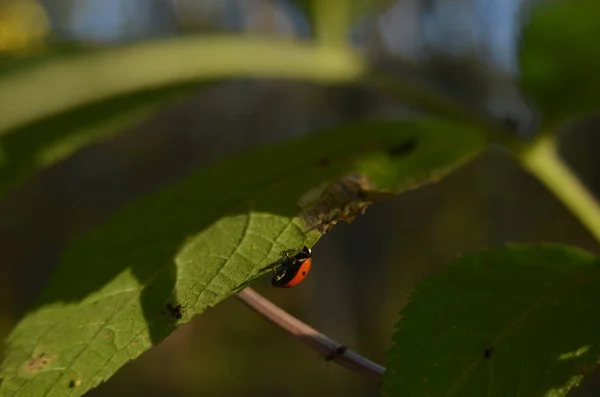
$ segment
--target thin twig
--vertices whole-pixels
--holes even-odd
[[[248,287],[237,294],[237,298],[265,318],[294,336],[302,342],[323,356],[328,361],[333,361],[350,370],[360,374],[366,378],[377,382],[381,382],[385,368],[371,361],[348,349],[344,346],[322,334],[308,325],[295,318],[262,296],[252,289]]]

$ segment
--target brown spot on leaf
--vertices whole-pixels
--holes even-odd
[[[45,369],[51,362],[55,360],[56,356],[51,354],[44,352],[33,357],[26,361],[23,367],[25,371],[30,374],[36,374],[41,371]]]
[[[82,383],[80,379],[75,379],[77,380],[70,380],[69,383],[69,388],[73,389],[71,388],[79,387],[81,384]]]
[[[349,223],[359,215],[363,214],[369,205],[384,198],[391,197],[392,193],[376,191],[370,182],[365,176],[357,174],[349,174],[334,182],[312,189],[299,199],[299,204],[303,209],[301,216],[311,230],[316,229],[323,233],[329,232],[334,225],[341,221]]]

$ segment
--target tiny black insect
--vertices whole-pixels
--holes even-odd
[[[185,307],[180,304],[175,305],[171,303],[166,303],[166,307],[172,317],[179,319],[182,319],[183,315],[183,310]]]
[[[348,347],[343,345],[339,345],[333,352],[332,351],[329,355],[325,357],[325,361],[331,361],[340,356],[344,354],[348,349]]]
[[[79,380],[70,380],[68,386],[71,389],[77,387],[79,387],[81,384],[81,380],[77,379]]]
[[[484,351],[484,357],[487,359],[489,359],[491,356],[493,352],[493,348],[489,347],[491,348],[486,348]]]

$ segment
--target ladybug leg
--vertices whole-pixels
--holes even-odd
[[[278,280],[285,276],[287,269],[285,266],[277,266],[272,269],[273,274],[272,278]]]
[[[288,253],[289,250],[283,250],[282,252],[281,250],[280,256],[285,256],[285,258],[290,259],[290,257]]]
[[[281,264],[281,260],[278,260],[277,262],[267,265],[260,269],[260,273],[261,273],[266,270],[270,270],[275,271]],[[290,257],[286,254],[283,252],[279,255],[287,257],[286,258],[286,259],[290,259]]]

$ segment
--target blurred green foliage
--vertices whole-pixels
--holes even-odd
[[[582,0],[574,2],[564,2],[544,4],[533,10],[531,19],[523,33],[520,55],[522,68],[521,83],[524,89],[532,98],[543,114],[545,127],[555,128],[563,122],[597,113],[600,106],[600,78],[597,72],[600,68],[600,56],[595,50],[600,33],[600,26],[597,22],[600,15],[600,3],[592,0]]]
[[[171,334],[180,325],[227,298],[279,262],[279,250],[315,244],[324,230],[314,226],[332,226],[339,220],[350,221],[372,202],[443,177],[498,140],[518,158],[539,142],[523,142],[459,102],[451,103],[422,81],[398,82],[388,76],[379,80],[364,56],[346,46],[354,15],[384,2],[299,2],[311,15],[316,42],[243,37],[186,37],[97,51],[82,51],[74,57],[46,57],[47,53],[0,61],[0,189],[5,228],[0,228],[4,243],[7,281],[37,243],[44,262],[60,250],[60,264],[35,305],[9,335],[0,388],[3,394],[79,395],[111,377],[119,368]],[[568,307],[550,307],[538,317],[527,317],[511,342],[494,340],[488,343],[471,336],[506,332],[513,317],[527,312],[529,300],[545,303],[545,289],[569,280],[595,282],[596,259],[580,256],[565,248],[506,248],[461,259],[434,278],[420,282],[399,326],[385,382],[389,395],[404,387],[415,393],[465,386],[474,396],[490,390],[488,363],[499,361],[496,378],[514,381],[516,358],[536,363],[529,388],[564,395],[598,358],[595,322],[579,327],[593,309],[581,304],[593,301],[593,288],[552,295],[567,299]],[[86,209],[75,199],[70,220],[63,221],[63,206],[51,207],[54,194],[38,184],[40,175],[66,167],[72,171],[82,149],[118,152],[112,145],[124,137],[123,128],[135,126],[164,105],[191,93],[199,82],[239,76],[287,78],[329,84],[350,83],[390,90],[401,102],[461,120],[462,125],[421,115],[408,121],[352,123],[323,133],[236,155],[207,167],[194,164],[168,186],[151,187],[82,236],[73,237],[95,224],[78,221],[83,212],[91,219],[107,217],[114,207]],[[501,164],[478,168],[481,185],[472,192],[501,198],[475,198],[459,184],[452,187],[438,203],[436,187],[413,193],[412,208],[396,219],[383,210],[374,225],[359,217],[355,235],[333,250],[342,258],[329,258],[327,268],[315,266],[312,279],[328,270],[326,285],[310,299],[305,292],[288,292],[298,307],[318,301],[320,307],[311,313],[326,324],[340,308],[348,317],[334,328],[338,333],[353,327],[358,348],[377,345],[381,360],[389,332],[374,329],[374,321],[394,322],[393,317],[421,276],[435,272],[457,252],[479,249],[488,244],[504,244],[507,239],[546,241],[547,223],[554,224],[561,238],[570,239],[568,217],[538,206],[544,195],[538,188],[531,203],[520,209],[522,218],[497,229],[517,207],[510,181],[521,178]],[[189,336],[181,344],[170,338],[153,352],[156,363],[141,376],[146,395],[177,391],[193,394],[200,389],[212,395],[239,393],[303,395],[321,386],[323,368],[308,363],[320,359],[284,340],[273,342],[275,330],[249,327],[250,315],[235,312],[223,327],[201,328],[198,348]],[[568,3],[539,7],[525,32],[521,49],[523,75],[520,82],[544,115],[545,128],[597,109],[592,44],[598,7],[592,1],[583,0],[575,6]],[[337,369],[327,375],[342,382],[331,390],[357,394],[370,388]],[[598,219],[600,211],[587,195],[582,199],[590,213],[573,211],[577,201],[557,195],[576,215]],[[439,336],[439,324],[465,327],[463,344]],[[580,361],[554,365],[548,360],[589,345]],[[576,181],[557,158],[560,188],[575,192]],[[124,183],[141,186],[150,171],[140,159],[137,172]],[[168,302],[186,305],[182,323],[172,319],[165,307]],[[38,220],[22,198],[47,200]],[[422,377],[441,352],[446,352],[437,377]],[[103,201],[103,195],[120,194],[116,207],[135,196],[112,189],[97,189]],[[130,383],[137,377],[118,374],[105,391]],[[553,340],[530,338],[544,327],[558,332]],[[166,367],[161,359],[183,349],[176,364]],[[343,183],[350,174],[365,180],[353,188]],[[554,372],[550,379],[542,379],[540,361]],[[135,155],[148,149],[135,144],[124,153]],[[216,369],[213,382],[195,372]],[[534,207],[546,223],[527,218]],[[164,389],[160,383],[176,378],[183,382]],[[568,273],[584,261],[584,275]],[[218,103],[225,109],[236,107],[231,99]],[[249,357],[232,357],[252,345]],[[330,188],[341,183],[342,201]],[[317,382],[295,382],[310,373]],[[7,286],[2,293],[12,300],[16,293]],[[225,122],[201,127],[224,130]],[[177,154],[188,149],[185,143],[178,143]],[[403,324],[415,324],[407,337]],[[0,316],[0,333],[7,322]],[[395,232],[383,237],[386,227]],[[519,350],[518,358],[506,349]],[[456,372],[463,369],[467,382]]]
[[[142,91],[93,104],[85,105],[53,117],[47,117],[0,136],[0,147],[2,154],[0,161],[0,196],[6,189],[17,185],[41,170],[67,158],[82,148],[110,138],[115,134],[142,121],[162,107],[169,105],[198,88],[196,84],[186,86],[171,86],[159,89]]]

